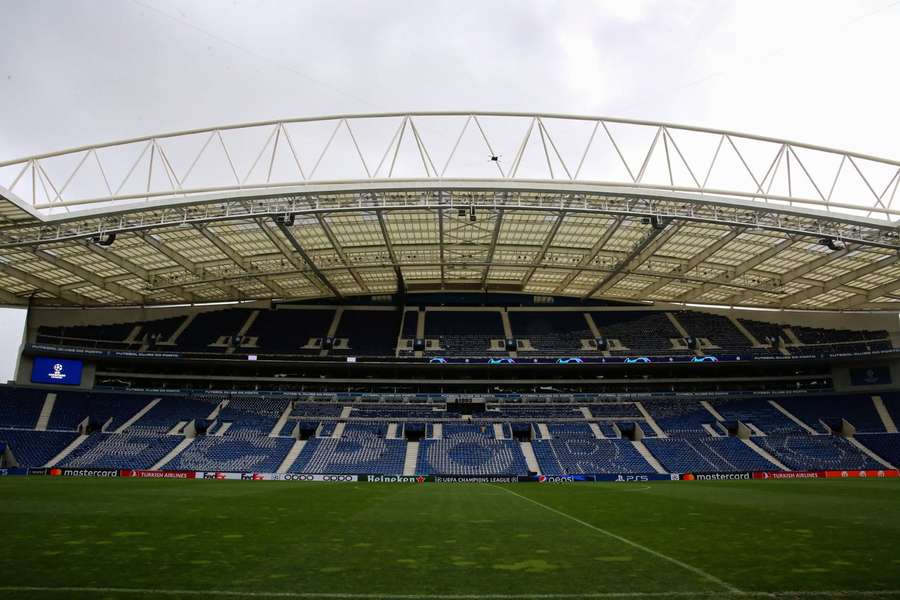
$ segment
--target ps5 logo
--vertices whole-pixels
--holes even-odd
[[[66,374],[63,371],[63,365],[59,363],[55,363],[52,368],[53,372],[47,375],[49,378],[55,380],[62,380],[66,378]]]

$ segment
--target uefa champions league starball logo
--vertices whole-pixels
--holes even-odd
[[[63,371],[64,366],[60,363],[56,363],[52,366],[53,372],[48,375],[50,379],[57,380],[61,380],[66,378],[66,375]]]

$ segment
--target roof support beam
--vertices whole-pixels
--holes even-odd
[[[440,192],[440,197],[439,204],[437,208],[438,222],[439,244],[440,264],[441,288],[445,286],[446,275],[445,270],[445,254],[444,231],[444,209],[443,204],[445,192]]]
[[[194,226],[198,231],[223,254],[228,257],[231,261],[244,271],[248,273],[253,273],[255,269],[252,264],[246,261],[229,245],[223,241],[206,226]],[[262,282],[262,284],[273,292],[281,297],[286,297],[287,295],[281,287],[273,281]]]
[[[270,241],[292,265],[297,271],[302,271],[306,268],[307,264],[304,259],[298,259],[295,253],[288,244],[284,241],[267,225],[265,220],[259,219],[257,223],[260,229]],[[304,273],[305,279],[314,287],[321,290],[325,287],[314,277],[309,276]]]
[[[679,296],[677,300],[683,302],[690,302],[702,296],[708,292],[721,286],[735,287],[740,288],[745,286],[735,286],[732,281],[791,246],[795,240],[789,236],[777,244],[739,264],[736,268],[726,270],[726,272],[711,280],[705,282],[699,286]]]
[[[376,211],[376,214],[387,251],[393,266],[397,282],[397,290],[400,294],[405,292],[405,284],[401,268],[393,247],[384,219],[382,211]]]
[[[336,253],[359,287],[366,292],[370,292],[369,288],[350,263],[345,254],[341,245],[337,240],[326,219],[320,212],[315,214],[317,220]]]
[[[644,238],[632,251],[627,257],[616,266],[614,270],[605,277],[582,297],[586,299],[609,289],[648,259],[677,232],[680,224],[672,225],[670,221],[670,226],[663,229],[653,227]]]
[[[618,217],[613,219],[610,224],[588,252],[578,263],[578,267],[582,268],[586,267],[592,263],[616,232],[624,220],[624,217]],[[576,270],[571,272],[553,292],[555,294],[559,294],[580,274],[581,270]]]
[[[328,279],[308,255],[299,242],[286,225],[276,221],[276,226],[291,246],[301,257],[305,261],[309,268],[329,291],[333,294],[335,298],[342,300],[343,296],[339,291]]]
[[[495,222],[487,257],[486,262],[487,265],[484,269],[480,285],[482,289],[486,291],[487,280],[495,252],[500,231],[502,226],[503,210],[502,208],[498,208],[495,214]]]
[[[85,296],[69,291],[58,285],[49,282],[33,275],[9,264],[0,263],[0,271],[21,281],[46,292],[56,297],[74,304],[96,305],[97,302]]]
[[[897,255],[889,255],[875,262],[848,272],[843,275],[835,277],[823,282],[819,285],[808,288],[785,297],[781,299],[780,306],[785,307],[789,307],[810,299],[839,287],[850,283],[859,278],[894,264],[900,260]],[[866,295],[861,295],[864,299]],[[900,285],[899,283],[893,290]],[[856,298],[861,296],[853,296]]]
[[[887,296],[900,288],[900,280],[895,279],[858,295],[827,305],[827,309],[839,309],[843,310],[855,308],[863,304],[870,303],[880,297]],[[889,307],[889,310],[897,310],[896,303]]]
[[[128,301],[143,304],[146,302],[145,296],[131,289],[113,282],[110,282],[90,271],[80,266],[65,260],[47,251],[34,248],[33,253],[40,259],[81,278],[83,280],[108,291]]]
[[[687,273],[703,263],[713,255],[735,239],[743,232],[743,229],[737,228],[726,235],[704,248],[688,260],[685,264],[681,265],[672,271],[674,273]],[[670,280],[660,279],[643,288],[640,292],[641,296],[648,297],[668,284]]]

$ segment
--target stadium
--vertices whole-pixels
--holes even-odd
[[[900,162],[785,140],[663,123],[572,115],[460,112],[338,115],[192,130],[94,145],[1,162],[0,293],[5,304],[28,309],[16,379],[0,389],[0,491],[13,518],[5,529],[4,597],[302,597],[315,598],[896,597],[900,586],[897,550],[900,395],[900,229],[897,225]]]

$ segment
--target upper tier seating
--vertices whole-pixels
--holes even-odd
[[[528,475],[528,470],[524,456],[518,443],[510,440],[501,440],[462,438],[454,439],[425,440],[420,443],[416,473],[448,475]]]
[[[558,440],[536,440],[532,442],[533,449],[542,473],[546,475],[565,475],[611,473],[653,473],[653,469],[641,455],[629,440],[605,440],[582,438],[569,438]]]
[[[713,438],[697,438],[688,439],[664,438],[643,439],[643,443],[666,470],[674,473],[693,472],[724,472],[735,471],[772,470],[777,467],[763,458],[738,439],[733,437]]]
[[[536,354],[548,356],[566,356],[597,353],[596,349],[590,351],[582,349],[581,339],[593,340],[593,335],[582,312],[520,311],[508,311],[513,338],[528,339]]]
[[[677,355],[691,354],[687,349],[673,349],[671,338],[679,339],[683,337],[674,327],[664,312],[654,311],[617,311],[613,312],[595,311],[590,313],[602,336],[609,339],[618,339],[627,350],[623,351],[614,351],[613,354],[622,355],[644,354],[649,355]]]
[[[294,440],[287,438],[250,437],[238,439],[227,434],[221,437],[211,436],[196,438],[194,442],[163,467],[169,470],[229,471],[236,472],[275,472],[293,445]]]
[[[288,400],[276,400],[261,398],[245,397],[231,398],[228,403],[218,415],[218,422],[232,422],[231,428],[227,431],[229,436],[241,436],[249,438],[267,435],[274,427],[281,415],[288,406]]]
[[[587,423],[551,423],[546,425],[553,439],[562,439],[583,438],[596,439],[594,432]]]
[[[178,340],[178,349],[187,352],[224,352],[225,347],[211,347],[223,336],[236,336],[253,311],[249,309],[226,309],[226,310],[207,312],[198,314],[181,334]]]
[[[732,323],[728,318],[720,315],[689,311],[681,311],[675,315],[677,319],[691,336],[707,338],[713,345],[717,346],[723,350],[710,350],[706,353],[714,354],[717,352],[726,351],[738,353],[753,353],[752,344]],[[763,353],[769,351],[762,348]]]
[[[348,350],[332,350],[330,354],[344,354],[364,356],[377,356],[386,357],[395,355],[397,341],[402,313],[397,310],[345,310],[342,314],[335,336],[337,338],[348,338]]]
[[[291,309],[262,310],[244,335],[249,338],[257,337],[257,352],[279,354],[318,355],[320,350],[312,348],[304,349],[311,339],[326,337],[334,317],[335,311],[330,309]]]
[[[827,435],[816,436],[804,435],[784,435],[753,438],[754,442],[774,456],[792,470],[846,470],[879,469],[884,467],[874,461],[843,438]]]
[[[400,439],[387,439],[377,438],[337,439],[317,438],[308,441],[290,469],[290,472],[301,473],[336,474],[402,474],[407,442]]]
[[[51,431],[34,431],[15,429],[0,429],[0,441],[7,445],[20,466],[29,467],[42,467],[68,446],[78,436],[73,432]]]
[[[505,338],[500,313],[495,311],[426,311],[425,338],[441,340],[442,350],[429,352],[433,354],[444,354],[452,356],[486,356],[490,354],[491,340]]]
[[[120,434],[95,433],[90,436],[62,461],[60,466],[75,468],[120,468],[124,466],[135,469],[149,469],[164,457],[182,441],[184,437],[160,435],[159,431],[153,429],[146,431],[138,429],[132,432]]]

